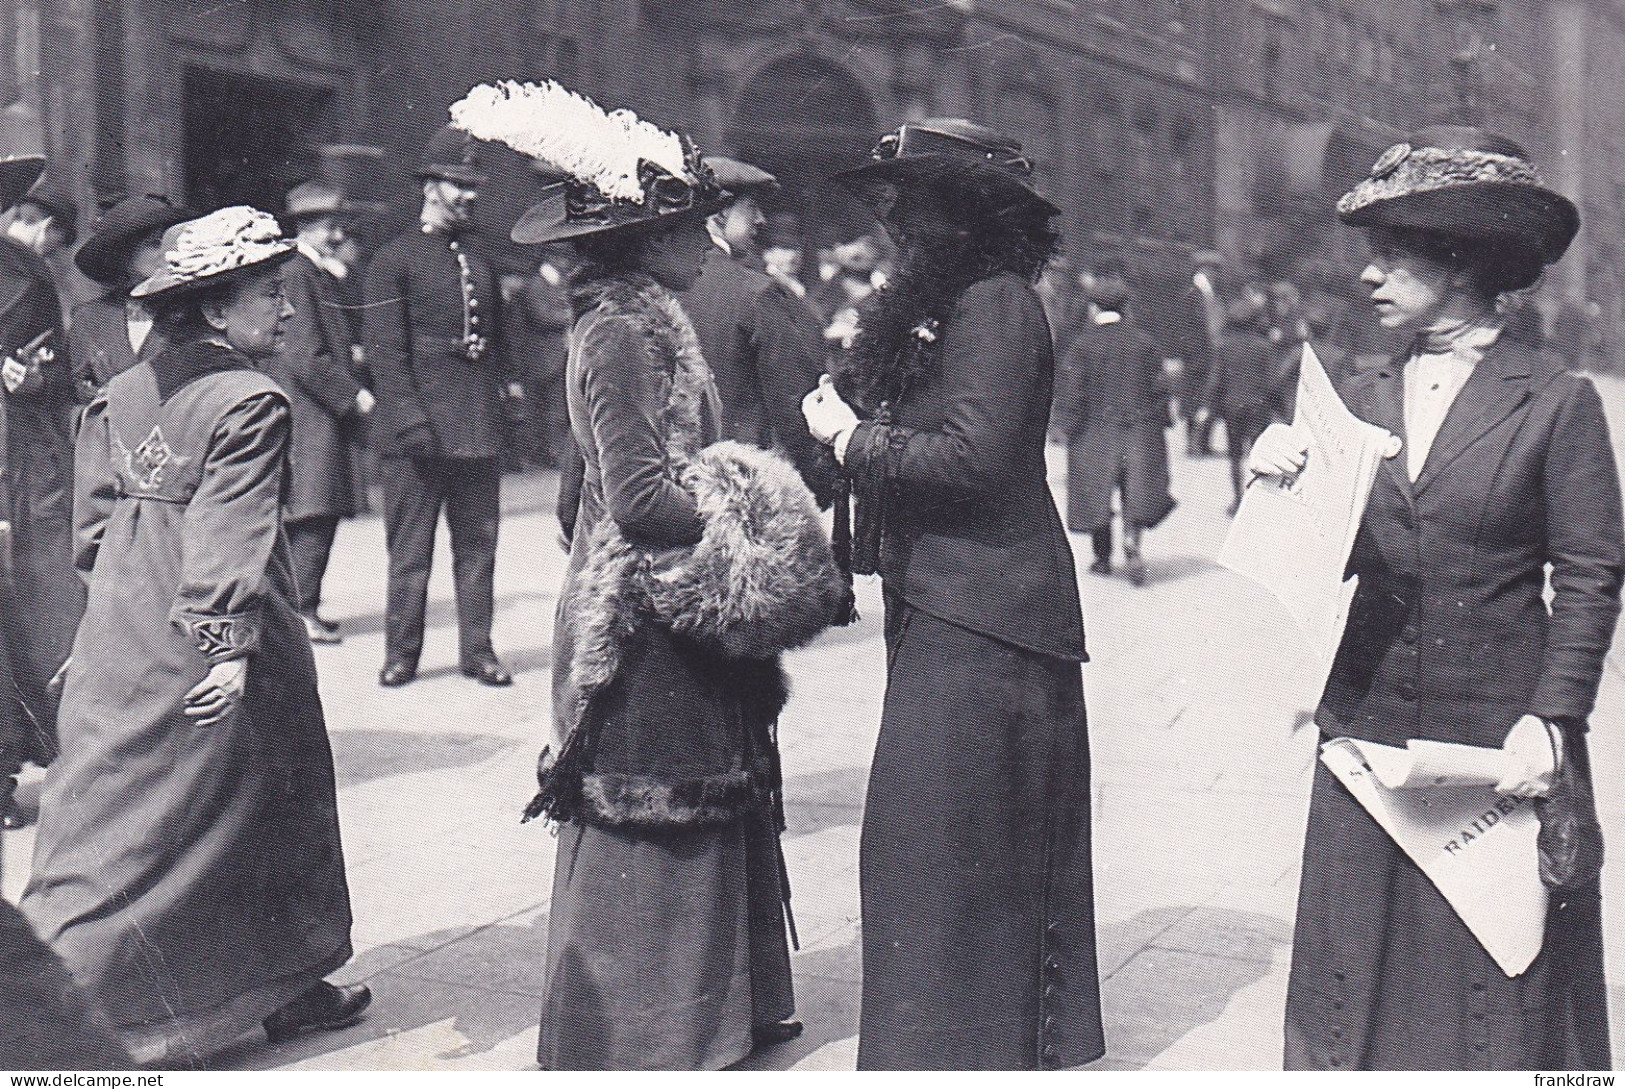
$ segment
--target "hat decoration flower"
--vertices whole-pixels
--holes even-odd
[[[607,111],[592,100],[551,81],[537,83],[503,81],[474,87],[450,109],[452,127],[476,139],[499,142],[563,177],[561,202],[553,199],[534,206],[513,230],[516,242],[542,242],[649,222],[668,214],[704,207],[710,209],[727,196],[687,138],[660,128],[627,109]]]
[[[277,218],[251,206],[230,206],[168,228],[163,239],[164,268],[131,290],[132,297],[141,298],[183,290],[221,276],[256,267],[268,262],[287,260],[296,252],[294,244],[282,235]]]
[[[282,237],[278,221],[269,214],[249,206],[236,206],[223,209],[188,223],[178,234],[175,247],[164,255],[168,270],[183,279],[197,280],[261,262],[288,250],[291,244]]]

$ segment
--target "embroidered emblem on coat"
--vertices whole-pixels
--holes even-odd
[[[174,457],[174,453],[164,437],[159,427],[155,425],[149,435],[133,452],[131,475],[136,477],[140,487],[144,489],[155,489],[160,486],[165,468]]]
[[[192,627],[194,639],[199,650],[206,658],[234,649],[235,645],[233,621],[224,619],[213,619],[195,622]]]

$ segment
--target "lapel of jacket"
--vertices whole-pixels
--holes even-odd
[[[1375,370],[1365,403],[1367,421],[1382,427],[1401,438],[1402,442],[1407,441],[1404,418],[1403,356],[1387,361]],[[1405,465],[1403,449],[1399,456],[1382,458],[1381,469],[1390,479],[1414,510],[1415,493]]]
[[[1418,494],[1425,490],[1439,474],[1474,442],[1512,413],[1529,395],[1530,368],[1525,354],[1514,346],[1498,341],[1487,350],[1446,415],[1415,485]]]

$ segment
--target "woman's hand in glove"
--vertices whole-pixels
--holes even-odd
[[[1546,797],[1550,792],[1555,775],[1559,754],[1556,747],[1560,744],[1544,720],[1534,715],[1524,715],[1510,730],[1503,745],[1506,761],[1504,774],[1496,788],[1499,793],[1533,798]]]
[[[829,375],[825,374],[820,379],[819,385],[805,397],[802,403],[802,411],[810,432],[817,441],[826,445],[834,446],[841,435],[848,434],[855,429],[859,421],[855,413],[841,397]]]
[[[187,693],[184,711],[198,726],[211,727],[222,722],[235,712],[242,700],[246,679],[246,659],[238,658],[215,663],[206,678]]]
[[[1254,444],[1247,462],[1247,470],[1255,476],[1272,477],[1290,476],[1302,471],[1307,464],[1309,441],[1307,434],[1294,426],[1276,423],[1265,429]]]

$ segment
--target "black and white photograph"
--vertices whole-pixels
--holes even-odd
[[[1531,1086],[1611,1086],[1625,1006],[1625,810],[1625,644],[1618,645],[1625,566],[1625,0],[0,0],[0,1071],[13,1085],[153,1087],[218,1077],[668,1071],[1068,1071],[1116,1078],[1308,1071],[1499,1072]]]

